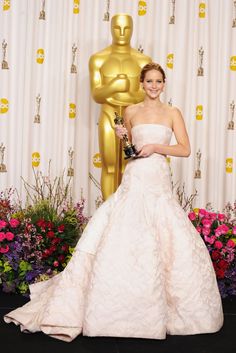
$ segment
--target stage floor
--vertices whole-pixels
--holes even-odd
[[[4,294],[0,292],[0,313],[1,317],[0,324],[0,342],[1,352],[8,353],[15,353],[18,351],[26,353],[47,353],[51,352],[60,353],[236,353],[236,296],[224,299],[223,301],[225,320],[223,328],[218,333],[210,334],[187,336],[167,336],[167,339],[163,341],[142,339],[116,338],[110,337],[98,337],[92,338],[80,336],[70,343],[66,343],[49,337],[42,333],[28,334],[21,333],[18,327],[13,324],[5,324],[2,318],[4,314],[28,301],[27,299],[19,295]]]

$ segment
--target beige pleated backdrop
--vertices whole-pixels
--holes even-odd
[[[111,44],[110,21],[104,21],[104,14],[109,11],[110,17],[117,13],[129,13],[134,19],[134,32],[132,38],[132,47],[137,48],[141,46],[145,53],[161,64],[166,71],[167,77],[166,90],[162,97],[164,101],[179,107],[184,115],[191,142],[192,154],[188,159],[174,158],[170,159],[174,182],[185,183],[188,196],[196,189],[199,193],[194,206],[203,207],[210,201],[216,210],[221,210],[227,201],[233,202],[236,197],[236,129],[228,129],[229,121],[235,120],[234,107],[236,100],[236,11],[235,0],[210,0],[206,1],[190,0],[151,0],[147,1],[129,0],[0,0],[0,52],[1,56],[0,81],[0,163],[4,164],[0,177],[0,191],[10,186],[16,187],[24,199],[25,193],[20,176],[29,181],[33,181],[32,164],[46,176],[49,160],[51,161],[52,176],[60,175],[65,168],[66,176],[68,167],[74,168],[73,191],[75,201],[79,199],[82,190],[87,202],[88,212],[92,214],[95,208],[95,200],[101,193],[88,176],[90,172],[98,181],[101,173],[98,147],[97,124],[100,107],[91,99],[88,66],[89,56]],[[199,166],[201,171],[201,178],[195,178],[195,173]],[[39,19],[41,10],[45,10],[45,19]],[[198,67],[203,67],[203,76],[198,76]],[[74,152],[71,166],[68,150]],[[201,158],[198,163],[196,153],[200,148]],[[71,64],[75,65],[77,73],[71,71]],[[40,124],[36,119],[40,114]],[[174,23],[170,23],[174,14]]]

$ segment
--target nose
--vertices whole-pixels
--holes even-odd
[[[120,35],[123,36],[125,35],[125,28],[124,27],[122,28],[121,26],[120,31]]]

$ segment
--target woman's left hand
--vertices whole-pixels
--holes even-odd
[[[138,155],[138,157],[148,157],[154,153],[155,153],[155,146],[152,144],[146,144],[148,145],[144,145],[140,151]]]

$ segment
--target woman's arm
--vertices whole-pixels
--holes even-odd
[[[177,143],[178,144],[172,145],[150,144],[143,146],[139,154],[140,157],[149,157],[152,153],[156,153],[166,155],[183,157],[187,157],[190,155],[191,151],[189,140],[184,121],[181,113],[178,108],[174,108],[172,114],[172,126]]]

